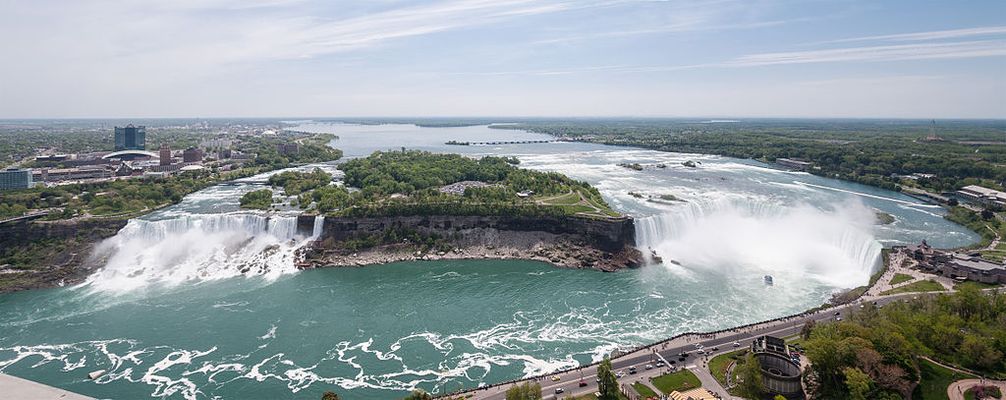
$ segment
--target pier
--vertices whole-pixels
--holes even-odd
[[[9,400],[47,400],[51,399],[70,400],[95,400],[93,398],[60,389],[28,380],[5,374],[0,374],[0,393],[3,393],[2,398]]]

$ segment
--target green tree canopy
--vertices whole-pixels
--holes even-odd
[[[540,384],[533,382],[526,381],[512,386],[506,391],[505,396],[506,400],[540,400],[543,398]]]
[[[619,391],[617,378],[613,372],[611,362],[609,358],[605,357],[599,365],[597,369],[597,375],[599,382],[599,387],[598,391],[600,395],[597,400],[619,400]]]

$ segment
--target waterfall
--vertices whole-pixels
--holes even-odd
[[[242,275],[258,275],[273,277],[296,270],[294,251],[305,243],[308,238],[297,235],[297,220],[295,216],[266,215],[240,212],[225,214],[187,214],[159,220],[133,219],[113,237],[104,241],[96,248],[95,255],[105,265],[88,279],[89,286],[95,289],[122,291],[152,284],[172,285],[184,282],[212,280]],[[319,222],[315,220],[315,231],[319,231]]]
[[[809,279],[835,287],[853,287],[866,283],[871,272],[878,266],[882,247],[873,236],[873,212],[858,202],[836,204],[828,211],[805,205],[784,205],[762,200],[735,197],[710,201],[689,202],[662,214],[639,218],[635,222],[637,246],[647,256],[655,252],[669,268],[693,269],[705,268],[729,275],[745,274],[754,277],[773,275],[778,281]]]
[[[322,232],[323,232],[324,222],[325,217],[321,213],[315,217],[311,238],[316,239],[321,236]]]
[[[133,237],[141,237],[151,240],[162,240],[173,235],[183,234],[196,229],[204,233],[235,232],[244,232],[250,235],[265,233],[279,239],[293,239],[296,233],[296,218],[283,216],[267,216],[255,214],[239,213],[230,214],[188,214],[167,219],[153,220],[134,219],[129,221],[125,227],[117,234]]]

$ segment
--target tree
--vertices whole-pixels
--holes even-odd
[[[597,369],[597,376],[599,380],[598,391],[600,395],[597,400],[619,400],[619,394],[617,378],[612,371],[611,363],[609,358],[605,357],[599,365]]]
[[[341,400],[340,396],[334,392],[330,391],[325,391],[322,397],[322,400]]]
[[[749,353],[744,359],[744,363],[737,366],[737,372],[740,382],[738,389],[742,397],[755,399],[760,398],[764,395],[763,378],[761,368],[759,363],[753,354]]]
[[[773,400],[787,400],[785,396],[781,395],[778,395],[774,396]]]
[[[420,389],[417,389],[412,391],[409,395],[402,399],[404,400],[432,400],[433,396],[426,392]]]
[[[506,392],[505,396],[506,400],[541,400],[542,398],[541,386],[536,382],[525,381],[524,383],[510,387]]]
[[[848,390],[849,395],[851,400],[867,400],[867,395],[871,391],[872,379],[865,373],[857,368],[851,368],[847,367],[842,370],[845,376],[845,384]]]
[[[816,321],[810,318],[803,326],[801,330],[801,337],[805,340],[809,339],[811,333],[816,325]]]
[[[988,209],[983,209],[980,214],[982,219],[987,220],[991,220],[994,216],[994,212]]]

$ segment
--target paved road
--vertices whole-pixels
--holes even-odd
[[[950,400],[964,400],[964,392],[973,387],[980,385],[991,386],[995,386],[999,388],[1001,394],[1006,394],[1006,381],[985,380],[983,381],[979,379],[966,379],[952,383],[947,389],[947,395]]]
[[[645,370],[646,365],[655,363],[658,354],[669,361],[674,361],[673,367],[679,370],[682,366],[703,368],[703,361],[707,361],[716,355],[731,351],[737,348],[749,346],[754,339],[763,335],[782,337],[791,336],[799,333],[805,323],[812,320],[820,323],[832,321],[848,312],[851,307],[859,308],[864,303],[856,302],[809,314],[755,325],[750,327],[738,328],[714,335],[710,334],[691,334],[677,338],[667,343],[650,346],[619,357],[612,360],[613,370],[625,372],[625,376],[618,381],[622,383],[630,383],[637,380],[646,382],[647,378],[670,372],[668,368]],[[561,398],[571,395],[576,396],[597,391],[596,376],[596,366],[592,365],[579,369],[551,374],[537,379],[546,398]],[[473,390],[474,399],[505,399],[505,391],[511,384]],[[882,306],[891,302],[935,294],[905,293],[878,297],[871,300]],[[702,345],[705,349],[719,348],[714,354],[698,357],[696,345]],[[635,366],[640,373],[636,375],[627,374],[629,366]],[[731,398],[726,392],[707,387],[725,398]],[[690,353],[683,363],[679,361],[681,352]],[[581,371],[587,386],[579,387]],[[555,389],[563,389],[563,394],[556,394]],[[553,377],[558,377],[558,381],[552,381]]]

